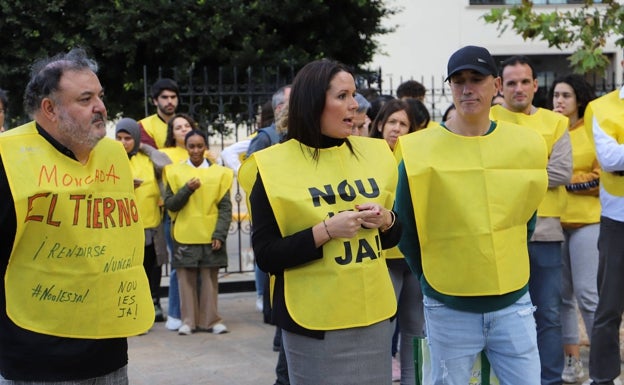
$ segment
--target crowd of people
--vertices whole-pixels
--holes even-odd
[[[0,241],[0,269],[3,275],[0,320],[0,384],[127,384],[127,337],[148,333],[155,321],[184,337],[201,331],[219,335],[230,331],[218,310],[218,271],[228,264],[226,241],[232,216],[231,187],[236,179],[247,194],[256,267],[257,308],[276,329],[272,350],[279,351],[275,384],[469,384],[475,361],[484,355],[501,384],[547,385],[578,382],[586,373],[580,358],[579,311],[590,343],[589,378],[593,385],[615,384],[620,373],[619,331],[624,304],[622,297],[624,200],[624,88],[598,98],[584,76],[571,74],[557,78],[550,86],[547,107],[534,105],[538,74],[527,56],[511,56],[498,65],[485,47],[464,46],[449,57],[446,77],[453,101],[440,122],[433,121],[424,103],[427,88],[412,79],[399,85],[395,97],[357,89],[350,68],[327,58],[308,63],[263,106],[263,121],[253,135],[213,155],[205,132],[189,114],[178,112],[180,91],[174,79],[160,78],[152,85],[150,98],[157,112],[140,120],[125,117],[116,122],[114,140],[105,137],[107,116],[96,62],[80,48],[34,62],[23,103],[32,121],[17,128],[6,127],[7,94],[0,92],[0,146],[0,224],[5,235]],[[167,312],[160,304],[160,280],[164,264],[171,265]],[[423,373],[415,350],[427,348],[430,365]]]

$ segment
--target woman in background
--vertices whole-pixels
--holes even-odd
[[[171,232],[174,243],[172,266],[177,272],[180,296],[182,324],[178,330],[179,335],[188,335],[197,330],[219,334],[227,332],[227,328],[223,323],[217,309],[218,285],[218,270],[228,264],[225,242],[232,217],[232,206],[229,191],[233,178],[233,173],[231,169],[209,162],[204,156],[207,146],[207,137],[202,131],[192,130],[185,136],[185,143],[189,156],[187,161],[166,166],[164,176],[166,184],[165,205],[172,218],[172,228]],[[198,293],[198,275],[201,279],[201,288]]]
[[[588,336],[590,339],[594,320],[594,314],[598,301],[597,283],[598,253],[597,244],[600,216],[599,185],[600,169],[593,145],[584,128],[583,116],[588,103],[596,97],[593,87],[580,75],[572,74],[554,80],[549,99],[553,105],[553,110],[568,117],[573,160],[573,174],[570,184],[566,186],[567,194],[567,203],[561,222],[565,238],[562,247],[563,266],[561,315],[565,362],[562,378],[565,383],[575,383],[585,376],[579,353],[579,335],[576,303],[580,310]]]
[[[418,278],[413,274],[397,246],[384,251],[385,256],[397,299],[397,326],[393,340],[393,380],[400,380],[402,385],[411,385],[415,383],[415,370],[413,352],[413,338],[424,336],[424,319],[422,295]],[[399,137],[426,127],[429,122],[429,115],[423,103],[415,99],[393,99],[383,105],[372,125],[371,137],[383,138],[392,151]],[[400,358],[400,363],[395,357],[397,350],[397,345]]]

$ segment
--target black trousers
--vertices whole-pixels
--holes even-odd
[[[589,367],[590,377],[596,384],[612,384],[614,379],[619,376],[621,369],[619,342],[619,331],[624,309],[624,222],[616,221],[603,216],[600,223],[600,232],[598,240],[599,257],[598,276],[597,281],[599,298],[592,332]]]
[[[144,259],[143,264],[145,272],[147,276],[150,288],[150,292],[154,303],[159,305],[159,291],[162,272],[161,266],[157,264],[157,259],[154,244],[152,244],[144,247]]]

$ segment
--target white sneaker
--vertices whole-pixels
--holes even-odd
[[[256,307],[257,311],[262,312],[263,312],[263,296],[258,296],[256,300]]]
[[[227,333],[228,331],[227,327],[222,323],[216,323],[212,328],[212,333],[215,334],[220,334]]]
[[[392,382],[400,382],[401,378],[401,371],[400,362],[396,357],[392,357]]]
[[[576,383],[585,375],[582,363],[580,360],[570,355],[568,355],[565,360],[564,369],[562,373],[562,378],[563,382],[568,383]]]
[[[615,384],[613,385],[622,385],[622,381],[619,377],[615,379],[614,379],[613,383]],[[592,382],[591,378],[583,382],[582,385],[591,385],[592,383]]]
[[[165,326],[167,330],[175,331],[179,329],[182,325],[182,320],[171,316],[168,316],[167,319]]]
[[[190,335],[192,334],[192,330],[191,329],[188,325],[184,324],[178,329],[178,334],[181,335]]]

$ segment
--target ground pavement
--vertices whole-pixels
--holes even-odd
[[[272,351],[274,327],[262,323],[262,314],[255,309],[255,292],[221,294],[219,298],[219,311],[230,332],[225,334],[195,333],[189,336],[182,336],[165,328],[165,323],[155,323],[147,335],[129,338],[129,375],[130,385],[272,385],[275,381],[274,370],[278,354]],[[166,298],[162,308],[166,308]]]
[[[275,381],[274,370],[278,354],[272,351],[272,341],[275,327],[262,323],[262,314],[255,309],[256,292],[239,292],[219,295],[219,311],[230,332],[219,336],[208,333],[198,333],[188,336],[179,336],[176,332],[168,331],[163,323],[156,323],[147,335],[129,338],[129,376],[131,385],[272,385]],[[581,349],[586,374],[583,380],[587,380],[588,347],[584,344]],[[161,302],[166,310],[167,301],[165,297]]]

